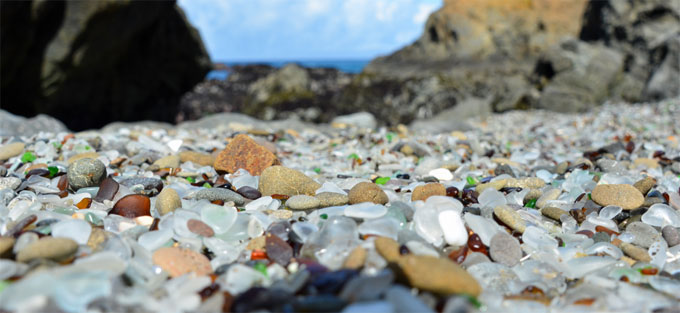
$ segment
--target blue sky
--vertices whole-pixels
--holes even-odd
[[[216,61],[308,60],[339,59],[369,59],[379,55],[387,54],[415,40],[422,33],[425,22],[430,13],[439,8],[442,0],[178,0],[179,4],[185,11],[189,19],[199,30],[212,59]]]

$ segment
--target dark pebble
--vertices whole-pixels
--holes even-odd
[[[143,185],[144,189],[148,191],[155,190],[157,194],[158,192],[162,191],[163,187],[163,181],[159,179],[155,178],[143,177],[138,177],[134,178],[130,178],[122,180],[120,184],[129,188],[135,185]]]
[[[50,175],[50,171],[46,168],[36,168],[31,170],[26,173],[26,178],[28,178],[31,176],[38,176],[47,177]]]
[[[311,293],[336,294],[340,291],[347,281],[359,275],[358,271],[350,269],[342,269],[336,271],[323,273],[312,277],[310,282],[308,283],[307,287]]]
[[[304,297],[296,298],[293,304],[293,308],[295,312],[340,312],[347,304],[345,301],[333,295],[315,295],[313,296],[308,296]]]
[[[280,238],[285,241],[288,241],[291,228],[291,224],[287,221],[278,221],[280,222],[275,222],[271,223],[267,229],[267,233],[270,234],[274,235]]]
[[[237,194],[238,193],[242,196],[248,199],[253,200],[260,198],[262,195],[260,191],[256,189],[249,186],[243,186],[237,190]]]
[[[267,311],[274,312],[288,312],[292,310],[292,305],[290,302],[295,298],[291,295],[283,290],[276,290],[260,287],[253,287],[242,293],[235,298],[231,306],[231,311],[236,313],[245,312]]]
[[[109,177],[104,179],[100,185],[97,193],[94,199],[95,201],[102,202],[105,200],[112,200],[119,189],[119,185],[113,178]]]
[[[288,243],[275,235],[269,234],[266,237],[266,250],[268,259],[281,265],[285,267],[288,265],[293,257],[293,250]]]
[[[516,177],[513,170],[512,169],[509,165],[505,164],[500,164],[502,165],[497,166],[495,170],[494,169],[494,174],[497,176],[504,174],[507,174],[513,177]]]

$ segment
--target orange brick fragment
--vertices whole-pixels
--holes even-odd
[[[233,173],[242,168],[246,170],[252,175],[259,176],[264,169],[270,166],[279,164],[279,161],[275,154],[256,142],[247,135],[241,134],[233,138],[224,150],[219,153],[215,161],[214,166],[215,170]]]

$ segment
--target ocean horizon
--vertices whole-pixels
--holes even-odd
[[[360,73],[366,65],[371,61],[370,59],[360,60],[353,59],[355,60],[274,60],[252,61],[234,61],[230,62],[226,61],[219,61],[214,63],[223,64],[228,67],[238,65],[254,65],[259,64],[268,65],[279,68],[290,63],[294,63],[304,67],[321,67],[334,68],[347,73]],[[207,74],[206,79],[212,79],[223,80],[227,78],[229,74],[229,69],[216,69],[211,71]]]

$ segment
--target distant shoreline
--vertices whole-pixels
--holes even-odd
[[[347,73],[360,73],[366,65],[372,60],[370,59],[365,59],[361,60],[355,59],[350,59],[348,60],[273,60],[251,61],[222,61],[213,63],[213,70],[210,71],[206,77],[206,79],[214,79],[223,80],[228,77],[230,67],[237,65],[269,65],[278,68],[290,63],[295,63],[304,67],[315,67],[334,68]]]

